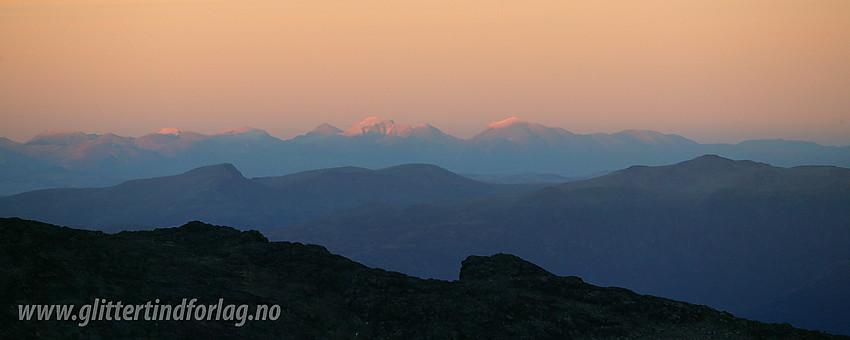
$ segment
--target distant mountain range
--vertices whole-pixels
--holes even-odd
[[[320,244],[364,264],[423,277],[455,279],[460,261],[469,254],[515,253],[559,275],[578,274],[594,284],[628,286],[638,291],[707,305],[763,321],[790,321],[794,326],[850,334],[850,293],[845,280],[850,274],[850,169],[830,166],[777,167],[760,162],[732,160],[713,155],[707,155],[668,166],[634,166],[600,177],[554,185],[539,184],[505,185],[477,182],[433,165],[413,164],[375,170],[347,167],[308,171],[279,177],[246,178],[230,163],[203,167],[179,175],[131,181],[105,188],[41,190],[0,198],[0,216],[28,218],[89,229],[115,231],[179,225],[195,219],[262,231],[272,239]]]
[[[287,140],[280,140],[259,129],[240,128],[223,131],[214,135],[205,135],[177,128],[168,128],[137,138],[108,134],[100,135],[49,129],[23,144],[0,137],[0,196],[44,188],[108,186],[128,180],[169,175],[212,164],[231,163],[251,177],[270,176],[322,168],[356,166],[374,169],[409,163],[434,164],[455,172],[479,175],[540,173],[569,177],[580,177],[620,169],[634,164],[657,165],[679,162],[705,154],[715,154],[734,159],[749,159],[781,166],[818,165],[850,166],[850,147],[830,147],[808,142],[776,140],[760,140],[731,144],[701,144],[680,136],[649,131],[629,130],[611,134],[602,133],[583,135],[513,118],[489,124],[484,131],[467,140],[451,136],[430,125],[411,126],[376,117],[370,117],[343,130],[324,123],[306,134]]]
[[[356,338],[379,339],[639,339],[673,338],[690,339],[844,339],[848,338],[794,328],[786,324],[766,324],[743,319],[710,308],[647,295],[640,295],[623,288],[604,288],[587,284],[577,277],[559,277],[513,255],[471,256],[463,261],[458,281],[425,280],[364,266],[316,246],[285,242],[270,242],[257,231],[244,231],[194,222],[175,228],[110,235],[17,219],[0,219],[0,333],[0,339],[59,338],[137,339],[141,338],[344,339]],[[194,308],[178,315],[191,315],[192,321],[145,321],[144,317],[156,317],[157,313],[135,312],[140,321],[112,320],[112,308],[94,314],[103,317],[80,328],[81,320],[55,321],[19,320],[18,304],[74,304],[77,312],[98,298],[111,305],[120,300],[123,306],[144,304],[179,306],[182,299],[194,299]],[[247,313],[231,312],[229,321],[215,321],[213,309],[205,307],[219,302],[249,306]],[[280,306],[280,314],[267,313],[273,320],[252,319],[257,305]],[[207,314],[213,321],[195,321]]]
[[[850,273],[850,169],[829,166],[779,167],[751,161],[735,161],[711,155],[672,165],[655,167],[633,166],[605,176],[513,195],[403,207],[380,207],[340,213],[269,233],[269,238],[320,244],[364,264],[423,277],[455,278],[458,262],[469,254],[513,253],[528,259],[557,274],[577,274],[594,284],[628,286],[638,291],[711,306],[763,321],[789,321],[795,326],[850,334],[850,290],[845,282]]]
[[[519,184],[513,185],[484,183],[460,176],[433,165],[411,164],[376,170],[353,167],[346,167],[307,171],[285,176],[247,179],[232,164],[218,164],[195,169],[179,175],[129,181],[115,186],[79,189],[72,188],[39,190],[0,198],[0,216],[25,218],[88,229],[111,231],[146,229],[157,227],[177,226],[198,219],[214,223],[228,224],[239,228],[272,231],[300,222],[342,210],[420,204],[535,190],[545,186],[540,184]]]

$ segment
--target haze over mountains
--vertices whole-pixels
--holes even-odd
[[[262,230],[272,239],[320,244],[361,263],[423,277],[455,279],[459,262],[469,254],[516,253],[559,275],[578,274],[593,284],[626,286],[641,292],[703,304],[762,321],[791,322],[794,326],[850,334],[850,295],[845,280],[850,274],[850,169],[830,166],[807,166],[783,168],[752,161],[733,161],[712,154],[668,166],[632,166],[605,176],[553,186],[537,185],[500,185],[477,182],[432,165],[406,165],[377,170],[349,167],[316,170],[284,176],[248,179],[229,163],[204,167],[179,175],[132,181],[106,188],[41,190],[0,198],[0,216],[38,219],[52,223],[112,231],[178,225],[194,219]]]
[[[280,140],[259,129],[236,128],[210,136],[170,127],[139,138],[51,130],[23,144],[0,137],[0,216],[29,218],[56,224],[111,231],[173,226],[193,220],[261,230],[273,239],[320,244],[364,264],[424,277],[455,279],[459,262],[469,254],[515,253],[559,275],[579,275],[594,284],[626,286],[638,291],[708,305],[762,321],[791,322],[794,326],[850,334],[850,292],[846,283],[850,270],[850,146],[830,147],[802,141],[762,140],[734,144],[701,144],[680,136],[648,131],[629,130],[611,134],[579,134],[513,118],[491,124],[472,139],[458,139],[426,124],[411,126],[373,116],[344,130],[326,124],[293,139]],[[479,182],[455,173],[491,182],[571,182],[564,184],[496,184]],[[575,178],[614,171],[607,175],[579,181]]]
[[[716,156],[704,156],[686,162],[660,167],[635,166],[601,177],[559,185],[527,193],[407,207],[385,207],[341,213],[270,233],[271,238],[320,244],[366,265],[395,270],[422,277],[453,278],[459,260],[469,254],[510,252],[532,261],[557,274],[575,273],[593,284],[627,286],[643,293],[666,296],[729,311],[734,314],[771,322],[787,321],[796,326],[850,334],[850,295],[845,280],[850,273],[850,169],[824,166],[781,168],[750,161],[734,161]]]
[[[231,163],[250,177],[272,176],[322,168],[356,166],[374,169],[409,163],[434,164],[454,172],[480,175],[537,173],[571,177],[579,177],[616,170],[635,164],[652,165],[670,164],[706,154],[715,154],[734,159],[748,159],[783,166],[820,164],[850,167],[850,147],[833,147],[798,141],[770,140],[749,141],[737,144],[701,144],[680,136],[649,131],[629,130],[611,134],[602,133],[583,135],[514,118],[489,124],[484,131],[467,140],[451,136],[430,125],[411,126],[372,116],[343,130],[324,123],[306,134],[287,140],[280,140],[259,129],[240,128],[223,131],[214,135],[204,135],[177,128],[168,128],[137,138],[109,134],[99,135],[49,129],[23,144],[0,137],[0,196],[49,187],[87,187],[113,185],[127,180],[169,175],[212,164]]]
[[[247,179],[232,164],[219,164],[198,168],[179,175],[129,181],[112,187],[79,189],[73,188],[39,190],[0,198],[0,216],[25,218],[88,229],[111,231],[143,229],[181,225],[189,221],[198,220],[231,225],[239,228],[272,231],[332,212],[369,206],[399,206],[528,191],[543,187],[535,184],[502,185],[478,182],[455,174],[433,165],[415,164],[402,165],[378,170],[350,167],[313,170],[284,176]]]

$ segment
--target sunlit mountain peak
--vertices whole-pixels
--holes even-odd
[[[161,129],[156,132],[157,134],[170,135],[180,136],[182,134],[186,131],[185,129],[173,127],[167,127]]]
[[[487,128],[496,129],[503,128],[519,124],[529,124],[529,122],[520,119],[516,117],[511,117],[509,118],[501,121],[490,123],[487,127]]]
[[[410,126],[405,124],[397,124],[391,120],[374,116],[366,119],[358,123],[352,125],[342,133],[345,136],[350,137],[362,135],[372,135],[391,136],[406,137],[410,135],[412,130]]]

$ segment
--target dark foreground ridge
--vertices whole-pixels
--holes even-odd
[[[705,307],[635,293],[621,288],[603,288],[588,284],[576,277],[559,277],[513,255],[471,256],[463,262],[459,281],[425,280],[364,266],[327,251],[324,247],[285,242],[270,242],[259,233],[193,222],[178,228],[110,234],[72,229],[20,219],[0,219],[0,338],[357,338],[598,338],[833,338],[823,333],[792,328],[789,324],[766,324],[743,319]],[[97,298],[137,305],[159,298],[162,303],[178,305],[181,298],[197,298],[201,304],[215,304],[219,298],[234,304],[280,304],[282,312],[277,321],[248,321],[241,328],[228,321],[93,321],[83,328],[71,321],[18,321],[18,304],[88,304]]]

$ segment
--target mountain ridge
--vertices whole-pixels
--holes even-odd
[[[623,185],[646,188],[673,190],[696,191],[738,190],[783,191],[814,189],[835,186],[847,185],[847,178],[850,178],[850,169],[830,166],[803,166],[786,168],[776,167],[766,163],[743,160],[733,160],[715,155],[705,155],[694,159],[667,166],[634,166],[605,175],[584,181],[576,181],[562,185],[561,188],[579,188],[583,187]]]
[[[198,219],[245,228],[275,229],[334,211],[366,206],[418,204],[532,190],[543,186],[538,184],[519,185],[493,184],[475,181],[433,165],[421,164],[409,164],[375,170],[355,167],[332,168],[307,171],[284,176],[247,178],[232,164],[223,163],[197,168],[180,174],[128,181],[109,187],[77,189],[43,189],[0,198],[0,216],[31,218],[71,226],[104,230],[116,230],[171,226]]]
[[[168,128],[136,138],[108,134],[100,135],[77,132],[59,132],[23,144],[6,139],[0,145],[7,163],[29,163],[31,168],[39,164],[37,171],[23,172],[11,169],[0,169],[0,196],[53,186],[107,186],[133,179],[154,177],[186,171],[209,164],[232,163],[250,177],[266,177],[315,169],[348,166],[383,168],[399,164],[420,163],[434,164],[458,173],[485,175],[499,174],[548,173],[566,177],[581,177],[621,169],[631,165],[661,165],[687,160],[705,154],[715,154],[732,159],[749,159],[781,166],[816,165],[850,166],[850,147],[828,147],[809,142],[774,140],[749,141],[736,144],[702,144],[678,135],[642,130],[626,130],[614,133],[576,134],[560,127],[551,127],[514,118],[492,123],[480,133],[468,139],[459,139],[429,124],[408,125],[377,117],[370,117],[343,130],[324,123],[308,133],[284,140],[269,135],[266,131],[252,128],[235,128],[209,136],[184,129]],[[56,167],[69,171],[49,171]]]
[[[427,123],[421,123],[415,126],[396,123],[392,120],[376,116],[371,116],[351,125],[348,129],[342,130],[328,123],[322,123],[313,130],[308,132],[320,132],[325,135],[332,134],[338,134],[350,137],[373,133],[386,136],[409,137],[415,129],[424,128],[439,131],[444,134],[441,130]],[[583,134],[577,134],[559,127],[551,127],[514,117],[489,123],[479,134],[491,130],[500,130],[518,127],[538,129],[543,128],[564,131],[575,136],[603,136],[622,135],[641,140],[648,144],[655,144],[660,140],[665,140],[671,137],[695,143],[697,142],[676,134],[667,134],[651,130],[627,129],[610,133],[603,132]],[[268,133],[262,129],[244,126],[228,129],[208,135],[177,127],[165,127],[149,134],[137,137],[124,137],[134,139],[153,134],[160,134],[178,136],[185,134],[194,134],[209,137],[240,134],[255,131]],[[40,137],[63,136],[85,136],[91,139],[95,139],[103,135],[97,134],[90,134],[80,131],[75,131],[52,128],[44,131],[31,138],[27,143],[37,141]],[[787,140],[780,138],[774,139],[753,139],[731,144],[727,143],[708,143],[703,145],[732,145],[775,141],[812,144],[819,146],[824,146],[811,141],[795,140]],[[455,138],[468,141],[476,139],[476,134],[467,139]],[[76,143],[86,141],[82,139]],[[11,142],[18,143],[10,139]]]
[[[783,303],[772,302],[831,270],[837,263],[850,260],[850,234],[846,233],[850,220],[850,169],[827,166],[778,167],[746,161],[736,161],[714,156],[708,156],[667,166],[635,166],[603,176],[523,193],[425,205],[379,208],[340,212],[269,234],[270,239],[315,243],[367,265],[424,277],[446,278],[453,273],[462,253],[509,252],[530,260],[556,274],[574,273],[595,284],[628,286],[642,293],[666,296],[719,308],[738,314],[765,317],[783,314],[795,325],[815,324],[802,310],[810,311],[803,298],[785,299]],[[834,321],[825,329],[850,335],[849,320],[841,308],[850,302],[836,301],[818,315]],[[834,280],[824,280],[817,289],[824,296],[849,296],[835,290]],[[783,305],[782,313],[769,312],[769,307]]]

